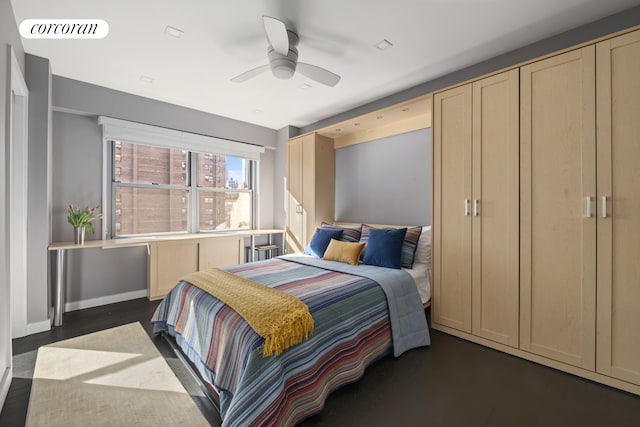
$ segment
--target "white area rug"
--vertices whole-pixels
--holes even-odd
[[[27,426],[189,426],[209,426],[191,398],[139,323],[126,325],[43,346],[38,351],[26,423]]]

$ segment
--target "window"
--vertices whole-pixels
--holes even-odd
[[[251,228],[252,220],[253,192],[251,190],[251,162],[246,159],[229,156],[218,155],[209,153],[197,156],[198,184],[198,202],[199,230],[210,230],[244,229]]]
[[[116,205],[111,208],[116,232],[114,236],[179,232],[188,232],[188,194],[190,190],[183,176],[181,164],[188,162],[188,155],[180,150],[114,140],[113,176],[112,191]]]
[[[103,202],[105,217],[103,224],[104,238],[149,234],[197,232],[251,228],[255,220],[255,215],[258,160],[266,148],[258,145],[100,116],[97,122],[102,126],[103,142]]]
[[[112,237],[166,233],[179,233],[224,230],[247,229],[252,227],[253,219],[254,193],[251,179],[255,162],[244,158],[207,153],[198,153],[176,148],[161,147],[125,141],[114,141],[110,143],[112,154],[111,213]]]

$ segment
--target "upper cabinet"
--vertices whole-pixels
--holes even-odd
[[[335,213],[335,168],[333,139],[313,133],[305,135],[289,140],[287,148],[287,179],[286,183],[287,221],[286,240],[288,252],[301,252],[309,243],[317,226],[324,222],[333,222]]]

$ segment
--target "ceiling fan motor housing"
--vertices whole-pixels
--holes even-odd
[[[290,79],[295,74],[298,57],[298,52],[297,45],[299,40],[298,35],[288,29],[287,34],[289,38],[289,50],[287,55],[283,55],[275,51],[273,47],[269,44],[267,51],[268,56],[272,73],[276,78],[283,79]]]

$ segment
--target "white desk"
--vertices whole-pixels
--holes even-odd
[[[149,252],[149,244],[155,242],[178,240],[199,239],[213,239],[226,236],[250,237],[250,249],[249,262],[254,261],[255,245],[255,236],[267,235],[271,244],[271,236],[275,234],[282,234],[282,253],[284,253],[284,230],[278,229],[257,229],[255,230],[246,230],[225,232],[209,233],[199,233],[133,238],[128,238],[105,240],[90,240],[81,245],[70,242],[56,242],[49,244],[48,251],[55,251],[56,265],[56,273],[53,279],[55,284],[54,297],[54,326],[61,326],[63,322],[63,317],[65,301],[66,283],[66,251],[71,250],[97,248],[120,248],[127,247],[146,246]]]

